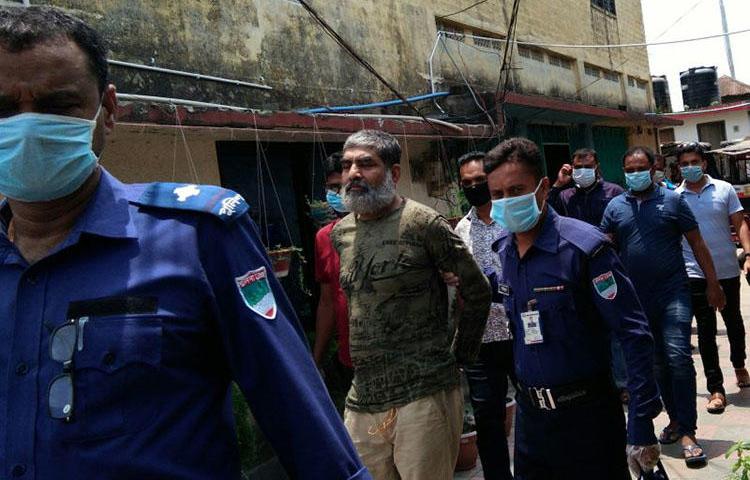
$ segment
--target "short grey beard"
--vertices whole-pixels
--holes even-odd
[[[346,188],[343,189],[342,198],[344,204],[350,212],[357,214],[370,214],[380,212],[390,205],[397,193],[396,186],[390,170],[388,170],[384,180],[378,187],[372,187],[364,182],[359,183],[368,189],[364,192],[354,192],[350,191]]]

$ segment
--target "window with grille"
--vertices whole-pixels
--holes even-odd
[[[444,31],[447,38],[462,42],[465,40],[465,33],[463,28],[456,25],[446,23],[442,22],[437,22],[436,26],[437,26],[438,31]]]
[[[597,78],[601,77],[600,76],[600,70],[596,67],[594,67],[590,65],[584,65],[584,70],[586,75]]]
[[[620,78],[619,74],[618,73],[604,70],[602,72],[602,77],[607,80],[610,81],[615,82],[619,82]]]
[[[534,60],[540,62],[544,62],[544,54],[539,50],[523,46],[518,46],[518,52],[520,56]]]
[[[473,39],[475,45],[480,47],[497,50],[502,50],[502,42],[499,40],[489,38],[479,37],[474,37]]]
[[[617,15],[616,14],[615,0],[591,0],[591,4],[613,15]]]
[[[548,54],[548,60],[550,64],[558,67],[570,70],[572,69],[572,61],[564,57],[552,54]]]

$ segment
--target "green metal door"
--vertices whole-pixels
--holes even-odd
[[[597,151],[602,174],[605,180],[624,185],[624,176],[622,168],[622,156],[628,148],[627,131],[625,128],[612,127],[593,127],[592,130],[594,145],[594,149]]]

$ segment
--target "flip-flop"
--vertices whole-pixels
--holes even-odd
[[[717,392],[717,393],[712,394],[706,407],[708,413],[715,414],[720,414],[724,412],[727,405],[726,397],[722,394]],[[719,401],[719,405],[714,405],[715,400]]]
[[[694,444],[683,447],[683,454],[685,462],[688,467],[693,468],[703,466],[707,464],[707,457],[700,444]],[[701,454],[693,456],[693,451],[697,449],[701,449]],[[689,453],[691,456],[685,456],[685,453]]]
[[[672,444],[676,442],[683,436],[679,434],[676,429],[672,429],[666,426],[661,433],[658,440],[660,444],[667,445]]]

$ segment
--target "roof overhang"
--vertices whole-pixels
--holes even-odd
[[[702,109],[659,115],[661,117],[665,117],[677,120],[683,120],[689,118],[701,117],[718,116],[731,112],[740,111],[750,111],[750,102],[738,102],[734,104],[719,105]]]
[[[235,129],[244,129],[262,132],[262,139],[273,141],[340,141],[346,139],[351,133],[364,129],[379,129],[399,136],[420,137],[428,139],[453,138],[481,139],[491,137],[494,133],[490,125],[453,124],[449,125],[430,122],[426,122],[418,117],[391,118],[374,116],[317,114],[311,115],[292,112],[264,111],[239,111],[216,108],[188,107],[134,101],[120,103],[118,113],[118,122],[151,126],[199,128],[212,129],[220,128]]]
[[[569,123],[599,123],[628,125],[641,124],[650,124],[656,126],[668,126],[683,125],[682,121],[678,119],[666,118],[657,114],[631,112],[600,106],[596,106],[544,96],[508,92],[505,97],[506,105],[506,113],[522,120],[549,121]]]

